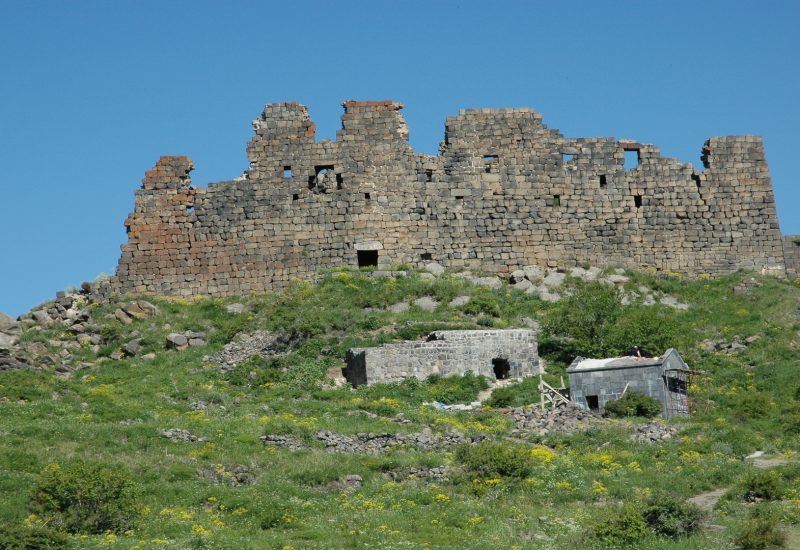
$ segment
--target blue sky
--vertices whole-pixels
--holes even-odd
[[[335,136],[344,99],[391,99],[404,102],[412,146],[420,152],[436,153],[446,117],[468,107],[531,107],[543,114],[545,123],[571,137],[610,136],[654,143],[667,155],[698,165],[702,144],[710,135],[755,134],[764,136],[783,233],[800,234],[800,196],[794,166],[800,117],[800,3],[727,1],[583,1],[561,2],[464,1],[199,1],[0,1],[0,310],[16,315],[53,296],[56,291],[114,270],[125,235],[123,221],[133,207],[134,193],[145,171],[163,154],[186,154],[195,161],[194,183],[201,185],[238,176],[247,166],[245,148],[253,120],[269,101],[300,101],[308,106],[321,138]]]

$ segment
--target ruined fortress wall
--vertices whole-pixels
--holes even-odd
[[[379,266],[437,261],[444,266],[506,272],[525,265],[571,266],[586,262],[600,266],[651,267],[688,275],[721,274],[742,268],[785,274],[784,252],[762,140],[752,136],[710,138],[703,147],[704,171],[662,156],[654,146],[608,138],[566,138],[543,124],[540,115],[529,109],[467,110],[446,120],[445,137],[438,157],[415,153],[407,143],[408,131],[397,102],[347,102],[336,141],[315,141],[315,127],[304,106],[296,103],[271,103],[253,123],[255,135],[248,145],[250,168],[241,178],[196,189],[190,184],[191,161],[185,157],[164,157],[147,173],[136,195],[135,209],[125,222],[129,240],[123,247],[116,282],[122,292],[180,295],[230,295],[281,288],[293,277],[309,278],[320,268],[357,264],[375,257]],[[624,164],[626,151],[638,157],[638,166],[627,170]]]
[[[541,372],[535,331],[526,329],[508,329],[504,330],[478,330],[440,331],[432,333],[426,342],[406,342],[370,348],[355,348],[347,351],[345,375],[348,381],[355,386],[364,384],[398,382],[410,377],[424,379],[433,374],[444,376],[464,374],[468,371],[491,378],[496,378],[493,360],[505,360],[508,371],[501,374],[501,378],[510,378],[532,376]]]
[[[783,236],[783,241],[787,276],[791,279],[800,278],[800,235]]]

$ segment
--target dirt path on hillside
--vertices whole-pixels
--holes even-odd
[[[711,512],[720,498],[730,489],[728,488],[720,488],[702,493],[689,498],[687,502],[694,504],[706,512]],[[767,469],[791,463],[791,461],[784,457],[779,457],[764,458],[763,453],[759,452],[746,458],[755,468],[762,469]]]

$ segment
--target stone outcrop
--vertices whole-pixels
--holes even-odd
[[[475,374],[497,379],[525,377],[541,372],[535,331],[527,329],[489,330],[467,330],[439,331],[431,333],[426,341],[415,341],[387,344],[372,348],[354,348],[347,351],[346,358],[347,367],[344,371],[345,378],[354,386],[379,382],[396,382],[411,377],[423,379],[433,374],[444,376],[456,374],[462,375],[469,371]]]
[[[341,265],[384,266],[404,264],[420,267],[433,261],[441,267],[510,273],[525,266],[574,267],[587,262],[599,266],[648,267],[691,275],[724,274],[742,267],[783,276],[788,262],[780,233],[762,139],[752,136],[710,138],[702,148],[703,171],[661,155],[655,146],[610,138],[568,138],[542,124],[542,116],[530,109],[466,110],[448,119],[439,156],[415,153],[407,142],[408,131],[397,102],[347,102],[336,141],[315,141],[315,127],[305,107],[296,103],[268,104],[253,125],[256,134],[248,145],[249,168],[242,177],[196,189],[191,182],[192,160],[182,156],[162,157],[146,175],[136,195],[135,209],[125,222],[129,240],[124,246],[113,288],[126,293],[180,295],[236,295],[285,287],[293,277],[310,278],[319,269]]]

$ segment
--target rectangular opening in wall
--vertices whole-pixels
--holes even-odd
[[[634,204],[636,208],[641,208],[642,204],[642,195],[634,195]]]
[[[343,189],[343,178],[342,174],[338,173],[336,175],[336,179],[337,189],[339,190]]]
[[[295,201],[299,200],[299,194],[293,194],[292,196],[292,200]]]
[[[640,160],[640,153],[639,149],[624,149],[624,166],[625,170],[631,170],[639,167]]]
[[[701,183],[700,176],[697,174],[692,174],[691,179],[695,182],[697,189],[700,189],[701,187]]]
[[[186,212],[187,214],[194,213],[195,209],[195,207],[193,206],[187,206],[186,208]]]
[[[371,196],[370,193],[365,193],[364,196],[365,200],[371,200]]]
[[[432,182],[433,170],[431,169],[427,169],[426,171],[425,169],[426,181],[427,182]]]
[[[590,410],[599,410],[599,399],[597,395],[591,395],[585,397],[588,406]]]
[[[283,177],[286,179],[291,179],[293,175],[291,166],[284,166],[283,169]]]
[[[600,188],[606,188],[608,182],[607,175],[601,175],[600,174],[599,179]]]
[[[431,261],[432,259],[432,254],[430,253],[422,253],[421,256],[421,260],[424,261]]]
[[[359,250],[357,252],[358,268],[367,267],[377,267],[378,263],[378,250]]]
[[[463,200],[464,198],[464,196],[455,196],[454,198],[457,200]]]
[[[485,173],[491,173],[499,158],[498,155],[484,155],[483,159],[484,163],[484,169]]]
[[[553,205],[554,207],[559,206],[561,206],[561,199],[560,195],[554,195],[553,198]]]
[[[563,153],[561,154],[562,160],[562,162],[566,162],[573,161],[575,157],[575,154],[569,153]]]

